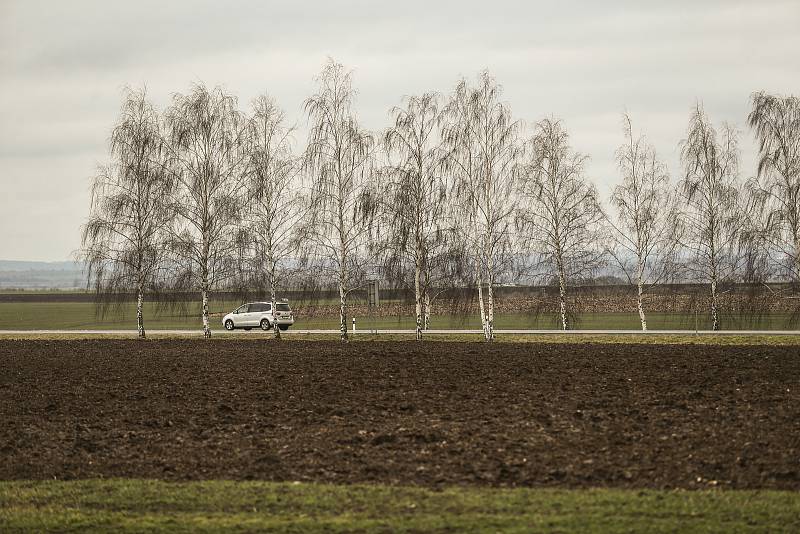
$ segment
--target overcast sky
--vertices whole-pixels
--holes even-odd
[[[745,126],[749,95],[758,90],[800,94],[800,1],[686,1],[574,2],[432,1],[208,2],[10,1],[0,1],[0,259],[63,260],[78,248],[89,205],[89,181],[97,166],[106,162],[109,130],[118,116],[122,87],[146,85],[157,107],[166,106],[172,93],[186,91],[193,82],[224,86],[239,97],[242,109],[260,92],[269,92],[303,131],[302,100],[314,90],[313,79],[330,56],[354,70],[359,119],[367,128],[380,129],[387,125],[387,110],[404,96],[434,89],[447,94],[461,75],[472,78],[485,67],[498,79],[515,114],[530,127],[544,115],[562,117],[576,149],[591,156],[586,172],[605,196],[618,177],[612,155],[622,140],[621,112],[629,110],[636,130],[643,131],[668,163],[674,180],[680,175],[677,145],[684,135],[690,108],[700,100],[715,123],[730,122],[742,129],[743,177],[753,174],[754,143]]]

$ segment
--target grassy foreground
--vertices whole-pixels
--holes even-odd
[[[418,488],[379,486],[342,486],[290,483],[214,481],[172,483],[153,480],[114,479],[110,480],[0,482],[0,531],[176,531],[193,532],[278,530],[300,532],[380,531],[565,532],[787,532],[800,530],[800,493],[764,491],[734,491],[574,490],[451,488],[440,491]]]

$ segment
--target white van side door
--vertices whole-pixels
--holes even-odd
[[[242,322],[242,326],[256,326],[258,325],[260,313],[258,312],[260,304],[249,304],[248,307],[247,313],[244,314]]]

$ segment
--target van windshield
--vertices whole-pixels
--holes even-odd
[[[276,303],[276,311],[290,311],[290,307],[288,303]]]

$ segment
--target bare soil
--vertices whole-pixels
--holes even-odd
[[[174,480],[220,478],[406,484],[440,487],[449,484],[512,486],[698,488],[712,487],[800,489],[800,348],[573,344],[568,345],[384,342],[279,342],[260,340],[150,340],[0,341],[0,479],[59,479],[101,477],[144,477]]]

